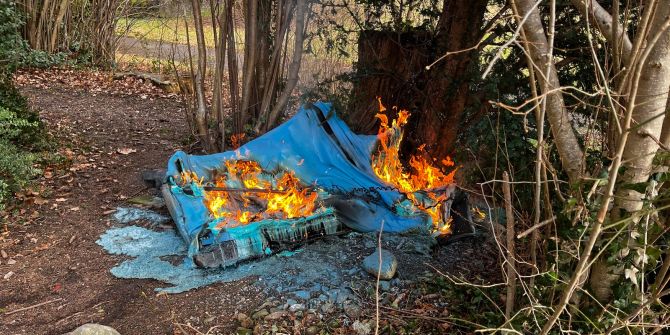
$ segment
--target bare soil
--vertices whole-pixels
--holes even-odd
[[[153,290],[157,283],[150,280],[120,280],[113,277],[108,270],[119,261],[119,257],[106,254],[95,242],[109,226],[109,216],[104,213],[122,203],[129,197],[140,193],[143,188],[139,175],[142,170],[164,166],[169,157],[186,139],[189,132],[183,116],[181,103],[173,98],[97,93],[55,84],[46,88],[24,87],[23,91],[51,130],[72,157],[74,163],[66,171],[55,171],[49,179],[44,179],[50,193],[42,195],[47,202],[24,209],[26,216],[33,215],[30,225],[12,221],[0,247],[9,257],[1,260],[0,273],[15,272],[8,280],[0,279],[0,305],[6,312],[57,299],[45,305],[9,315],[0,314],[0,334],[63,334],[88,321],[112,326],[123,334],[171,334],[174,322],[187,323],[192,318],[199,320],[212,316],[211,324],[230,324],[229,333],[237,327],[229,321],[242,303],[251,307],[263,298],[245,281],[217,285],[178,295],[156,295]],[[137,151],[123,156],[116,151],[129,147]],[[16,260],[16,264],[8,265],[8,259]],[[216,292],[228,292],[224,297]]]

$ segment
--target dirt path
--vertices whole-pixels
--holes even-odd
[[[246,302],[251,307],[263,298],[245,280],[228,284],[217,284],[192,292],[175,295],[155,295],[156,282],[149,280],[122,280],[112,277],[108,270],[121,259],[105,253],[95,242],[111,223],[106,213],[143,188],[138,174],[144,169],[162,167],[188,134],[180,104],[172,99],[92,93],[57,85],[46,89],[31,87],[22,89],[33,105],[39,109],[50,130],[62,138],[74,162],[69,171],[60,171],[44,181],[52,192],[44,196],[46,203],[29,208],[27,214],[35,216],[27,226],[13,221],[0,247],[9,258],[0,260],[0,274],[15,273],[6,280],[0,277],[0,307],[6,312],[49,301],[46,305],[9,315],[0,314],[0,334],[61,334],[88,322],[107,324],[126,334],[173,334],[174,322],[189,323],[207,328],[207,324],[229,325],[220,331],[230,334],[236,327],[231,320],[239,303]],[[118,148],[132,148],[137,152],[126,155],[117,154]],[[7,264],[11,258],[16,264]]]

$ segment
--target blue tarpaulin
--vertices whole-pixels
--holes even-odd
[[[303,184],[317,187],[328,195],[328,209],[319,215],[329,216],[334,214],[339,222],[356,231],[367,232],[380,230],[382,223],[384,232],[402,232],[417,228],[429,230],[431,223],[428,216],[412,207],[406,196],[377,178],[371,167],[371,156],[377,145],[377,136],[354,134],[335,113],[330,104],[318,102],[303,107],[291,118],[280,126],[232,151],[202,156],[190,155],[180,151],[170,158],[167,169],[167,183],[163,189],[168,207],[182,237],[189,243],[191,256],[198,253],[200,249],[210,244],[222,243],[229,240],[248,238],[249,232],[255,229],[267,229],[273,225],[289,224],[295,228],[295,222],[285,223],[274,220],[259,222],[214,233],[207,226],[213,219],[199,194],[187,194],[176,181],[182,171],[191,171],[210,181],[215,171],[222,169],[226,160],[250,160],[258,162],[264,171],[293,171]],[[272,252],[264,241],[254,241],[264,245],[255,245],[256,253]],[[373,199],[354,196],[359,192],[365,194],[375,193]],[[238,246],[237,254],[246,252]]]

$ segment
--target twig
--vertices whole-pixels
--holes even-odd
[[[379,307],[380,309],[379,302],[379,285],[381,273],[382,263],[382,248],[381,239],[384,226],[384,221],[382,219],[378,239],[378,263],[379,261],[378,267],[375,290],[375,304],[376,308],[375,317],[375,335],[379,335],[379,324],[380,316]]]
[[[499,47],[498,51],[493,59],[489,64],[489,65],[482,75],[482,79],[486,78],[499,58],[501,57],[504,50],[515,41],[519,34],[523,26],[526,21],[530,16],[534,9],[538,6],[541,1],[537,1],[519,23],[517,28],[513,35],[506,43]]]
[[[548,219],[545,220],[529,228],[516,236],[517,239],[520,239],[526,236],[532,232],[552,222],[556,219],[556,218],[555,214],[552,218]]]
[[[32,309],[55,302],[63,300],[63,298],[58,298],[40,303],[26,307],[3,313],[6,315],[11,315],[20,312]]]
[[[506,214],[506,224],[507,232],[506,237],[508,257],[507,260],[507,287],[506,302],[505,317],[508,321],[514,306],[516,291],[516,280],[515,257],[514,226],[514,216],[512,205],[511,193],[508,174],[506,170],[503,174],[503,180],[506,181],[502,185],[504,195]]]
[[[666,151],[670,152],[670,148],[660,141],[657,137],[650,133],[647,129],[643,128],[642,128],[637,132],[639,136],[640,135],[649,137],[651,139],[665,151]]]

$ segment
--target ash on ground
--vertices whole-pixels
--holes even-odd
[[[364,258],[377,253],[379,242],[379,234],[350,232],[334,236],[326,236],[292,251],[287,251],[225,269],[202,269],[195,267],[186,254],[187,249],[174,230],[158,227],[123,226],[110,228],[97,242],[110,253],[130,256],[111,270],[116,277],[156,279],[171,285],[156,290],[172,293],[179,293],[218,282],[231,282],[251,277],[256,278],[253,285],[268,297],[261,305],[246,311],[241,305],[237,318],[240,324],[239,333],[257,333],[259,328],[276,327],[290,331],[298,319],[301,325],[322,325],[311,330],[337,326],[367,330],[365,320],[369,320],[370,300],[374,301],[377,277],[364,269]],[[408,289],[439,275],[437,271],[467,277],[495,269],[496,259],[488,256],[481,237],[465,239],[437,248],[433,238],[422,233],[385,234],[381,235],[381,247],[394,255],[397,260],[397,271],[392,279],[379,281],[380,300],[390,305],[397,304],[397,299]]]

